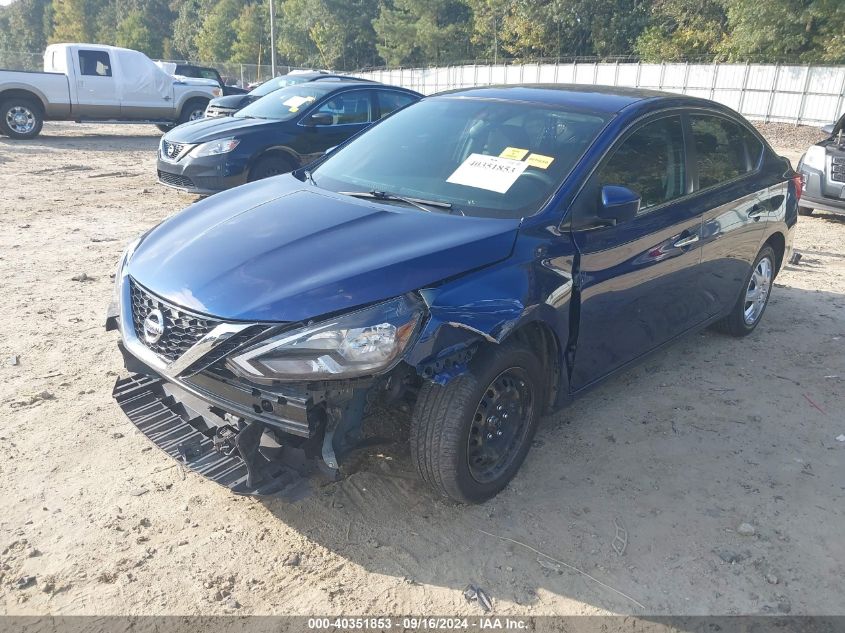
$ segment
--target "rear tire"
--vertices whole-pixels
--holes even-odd
[[[507,343],[486,348],[477,354],[468,371],[443,386],[427,382],[421,388],[412,418],[410,443],[412,460],[422,479],[439,495],[461,503],[480,503],[493,497],[511,481],[525,458],[536,430],[545,396],[545,384],[541,363],[536,354],[520,344]]]
[[[811,216],[813,213],[814,209],[809,207],[799,206],[798,209],[798,214],[801,216]]]
[[[292,161],[277,154],[263,157],[258,160],[249,171],[249,176],[248,180],[251,182],[290,172],[296,168]]]
[[[39,134],[43,126],[43,115],[40,105],[28,99],[16,97],[3,101],[0,105],[0,131],[13,139],[22,140],[34,138]]]
[[[715,329],[723,333],[737,337],[742,337],[751,333],[758,325],[768,304],[775,273],[776,256],[772,246],[765,245],[758,254],[743,286],[743,290],[731,312],[728,316],[714,325]]]

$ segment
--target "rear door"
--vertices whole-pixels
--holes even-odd
[[[706,203],[707,208],[703,216],[702,245],[702,281],[706,302],[706,314],[713,316],[725,312],[733,306],[738,297],[764,236],[767,217],[785,202],[783,187],[769,188],[760,182],[758,169],[763,155],[763,144],[756,136],[739,123],[723,115],[700,111],[689,114],[694,197]]]
[[[113,61],[110,54],[107,50],[88,49],[79,48],[73,56],[73,61],[76,78],[76,111],[81,117],[100,118],[117,118],[120,114],[120,100],[116,80],[113,71]]]
[[[376,119],[376,108],[373,89],[357,89],[332,94],[315,107],[299,124],[305,128],[291,143],[292,148],[302,157],[303,164],[313,161],[322,156],[326,150],[340,144],[367,127]],[[309,120],[313,114],[324,115],[326,123],[312,124]]]
[[[691,182],[686,154],[684,116],[679,113],[661,113],[636,124],[612,149],[576,199],[571,213],[573,238],[580,255],[579,279],[580,311],[571,387],[577,391],[701,322],[705,318],[700,275],[702,208],[690,203]],[[611,226],[598,220],[597,211],[603,185],[620,185],[630,188],[641,196],[641,207],[637,217]]]

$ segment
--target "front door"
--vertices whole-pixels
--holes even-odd
[[[302,164],[306,164],[320,157],[329,149],[342,143],[355,134],[369,126],[374,120],[373,90],[352,90],[331,95],[306,116],[300,123],[308,128],[293,141],[291,146],[301,158]],[[320,118],[310,119],[316,114]]]
[[[76,73],[76,111],[81,118],[118,118],[120,114],[120,97],[113,71],[112,60],[108,51],[104,50],[97,50],[79,49],[75,55]]]
[[[580,294],[580,314],[570,389],[577,391],[703,321],[705,317],[700,275],[702,208],[690,203],[687,196],[691,186],[686,160],[684,122],[680,114],[658,116],[639,124],[623,137],[595,172],[574,203],[571,216],[574,243],[580,254],[577,288]],[[597,212],[603,185],[622,185],[641,196],[640,210],[634,218],[611,226],[599,220]]]

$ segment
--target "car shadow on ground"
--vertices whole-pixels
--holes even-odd
[[[0,135],[0,153],[10,152],[6,159],[14,159],[13,153],[30,153],[42,151],[61,151],[72,150],[94,152],[156,151],[162,134],[151,126],[141,126],[132,133],[119,133],[120,127],[116,125],[116,134],[88,133],[81,133],[66,126],[53,130],[46,128],[37,138],[26,140],[15,140]],[[69,128],[74,133],[68,133]]]
[[[845,406],[845,381],[817,359],[828,358],[830,345],[845,345],[845,295],[777,287],[762,324],[751,337],[736,340],[708,330],[683,339],[544,420],[525,464],[513,483],[495,499],[481,506],[460,506],[436,499],[418,479],[403,444],[373,455],[364,468],[296,504],[267,498],[263,503],[278,519],[327,549],[370,572],[394,577],[396,581],[455,591],[456,601],[469,582],[481,587],[495,600],[530,605],[542,614],[548,593],[618,613],[684,614],[781,613],[830,613],[844,608],[835,598],[845,559],[845,546],[835,525],[842,526],[841,443],[834,439],[843,429],[833,413]],[[370,604],[377,610],[385,596],[373,594]],[[752,525],[754,534],[740,535],[743,522]]]

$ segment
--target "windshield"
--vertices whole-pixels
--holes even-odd
[[[251,91],[250,94],[254,96],[264,96],[279,89],[309,81],[306,77],[288,76],[282,76],[267,81],[262,84]]]
[[[311,175],[316,186],[338,192],[376,191],[452,204],[453,212],[482,217],[521,218],[535,213],[561,183],[607,121],[604,116],[528,103],[447,97],[426,99],[400,111],[328,157]]]
[[[270,119],[283,121],[292,119],[313,103],[323,97],[333,87],[309,82],[274,91],[235,113],[234,117]]]

